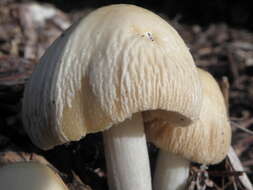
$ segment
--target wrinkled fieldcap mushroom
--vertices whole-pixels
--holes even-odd
[[[166,116],[165,122],[173,114],[173,119],[183,125],[188,125],[198,118],[202,101],[202,93],[199,79],[193,59],[187,47],[176,31],[165,21],[160,17],[145,9],[132,5],[119,4],[100,8],[92,12],[78,22],[74,24],[55,41],[42,57],[31,78],[25,90],[23,106],[23,120],[26,131],[34,143],[41,148],[48,149],[56,145],[79,140],[87,134],[111,129],[106,131],[104,136],[105,150],[107,165],[113,165],[116,171],[118,167],[129,168],[148,168],[148,161],[142,117],[138,112],[149,110],[158,110]],[[113,182],[108,182],[114,186],[130,177],[124,186],[137,181],[139,177],[149,175],[149,169],[142,170],[142,174],[135,178],[138,172],[123,171],[122,176],[115,171],[111,171],[109,166],[108,172],[117,177],[125,179],[123,180],[117,179]],[[126,165],[120,159],[127,161],[138,157],[140,161]],[[129,188],[141,190],[140,184]],[[160,118],[160,114],[156,114],[155,119]],[[117,146],[121,143],[125,148]],[[126,153],[119,153],[117,149]],[[126,147],[131,147],[127,152]],[[129,174],[127,178],[124,173]]]
[[[200,115],[200,119],[186,128],[178,127],[168,124],[164,124],[159,120],[152,122],[146,123],[145,130],[148,140],[155,144],[155,145],[161,149],[158,157],[154,180],[154,185],[155,189],[163,190],[168,189],[182,189],[177,187],[181,185],[183,187],[188,175],[189,162],[192,161],[204,164],[214,164],[223,160],[227,154],[231,141],[231,130],[226,110],[225,102],[221,91],[215,79],[206,71],[198,69],[203,88],[203,102]],[[172,187],[174,184],[175,188]]]
[[[167,22],[148,10],[132,5],[112,5],[95,10],[80,21],[76,23],[59,37],[46,52],[34,72],[25,90],[23,106],[23,119],[26,130],[35,144],[44,149],[49,149],[56,145],[68,142],[72,140],[78,140],[87,134],[105,130],[116,124],[121,122],[130,117],[134,113],[146,110],[153,110],[157,109],[178,112],[190,120],[198,119],[201,101],[201,93],[199,80],[192,57],[180,36]]]
[[[66,186],[62,180],[59,175],[58,175],[51,169],[47,166],[39,163],[33,162],[17,162],[19,163],[8,164],[1,167],[0,168],[0,189],[3,190],[68,190],[67,186]]]

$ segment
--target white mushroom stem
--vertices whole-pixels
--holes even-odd
[[[189,168],[190,162],[187,160],[179,156],[175,155],[172,154],[162,150],[160,150],[156,164],[155,175],[154,173],[153,189],[156,190],[183,190],[186,188],[188,176],[189,176]]]
[[[141,115],[142,114],[138,113],[134,114],[132,118],[127,120],[120,124],[111,128],[103,133],[104,141],[105,153],[107,168],[109,190],[151,190],[152,188],[148,154],[146,142],[146,138],[144,133],[143,120]]]

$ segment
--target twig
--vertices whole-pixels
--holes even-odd
[[[231,176],[242,176],[244,172],[242,171],[209,171],[209,175],[212,176],[218,177]]]
[[[231,165],[235,171],[242,171],[244,170],[242,165],[240,161],[232,147],[231,146],[228,154],[228,158]],[[248,177],[245,172],[240,176],[238,178],[244,187],[248,190],[253,190],[253,187]]]
[[[225,76],[223,76],[222,79],[221,83],[220,81],[221,90],[223,94],[225,102],[227,109],[227,113],[229,113],[229,82],[227,77]]]
[[[244,127],[242,127],[238,124],[236,122],[230,121],[231,124],[237,128],[251,135],[253,135],[253,131],[250,130]],[[253,123],[253,118],[252,121]]]
[[[228,158],[231,165],[235,171],[244,171],[243,167],[241,163],[232,146],[231,145],[228,154]],[[221,85],[221,89],[227,106],[228,114],[229,116],[229,83],[226,77],[223,77],[223,79]],[[245,172],[240,176],[238,178],[239,180],[244,187],[248,190],[253,190],[253,186],[250,181],[248,177]],[[241,127],[240,129],[242,129]],[[244,127],[243,129],[245,129]]]

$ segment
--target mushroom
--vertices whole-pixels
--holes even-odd
[[[68,190],[68,188],[57,173],[47,166],[36,162],[16,162],[18,163],[8,164],[1,167],[0,168],[0,185],[2,190],[56,190]]]
[[[145,128],[147,139],[160,148],[154,176],[154,190],[180,190],[185,189],[189,173],[189,167],[190,161],[205,164],[213,164],[221,162],[224,159],[228,152],[231,141],[231,130],[226,110],[225,102],[221,91],[215,79],[206,71],[198,69],[203,88],[203,102],[200,115],[200,119],[192,124],[188,127],[184,128],[174,124],[165,124],[161,121],[157,120],[153,122],[146,123]],[[148,113],[144,116],[144,120],[149,121],[150,115]],[[149,117],[146,120],[145,117]]]
[[[22,114],[25,129],[34,144],[43,149],[48,149],[60,144],[79,140],[89,133],[103,132],[108,178],[110,189],[125,190],[151,190],[151,181],[146,141],[141,112],[148,110],[158,111],[154,119],[162,117],[165,123],[170,116],[182,126],[188,125],[198,118],[202,101],[202,91],[195,64],[188,49],[176,31],[164,20],[150,11],[133,5],[120,4],[100,8],[92,12],[78,22],[74,24],[55,41],[40,60],[25,89]]]

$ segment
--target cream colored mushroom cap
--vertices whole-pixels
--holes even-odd
[[[51,169],[47,166],[34,162],[17,162],[19,163],[10,164],[0,167],[0,186],[1,190],[68,190],[67,186],[64,183],[60,177]]]
[[[87,16],[76,23],[66,31],[54,42],[41,59],[25,89],[22,114],[25,128],[32,141],[41,148],[48,149],[56,145],[78,140],[88,133],[93,133],[104,130],[131,117],[133,113],[149,110],[164,110],[176,113],[183,118],[182,125],[187,125],[198,118],[202,99],[202,93],[199,79],[193,59],[188,49],[179,35],[166,21],[148,10],[132,5],[119,4],[103,7],[92,12]]]
[[[146,123],[145,129],[148,140],[155,144],[158,147],[162,149],[181,156],[191,161],[192,161],[204,164],[214,164],[223,160],[227,154],[231,143],[231,129],[227,115],[225,103],[222,93],[216,81],[208,72],[198,69],[198,71],[203,87],[203,104],[201,109],[200,118],[197,122],[195,122],[186,128],[178,127],[174,127],[174,125],[165,125],[161,122],[158,121]]]

